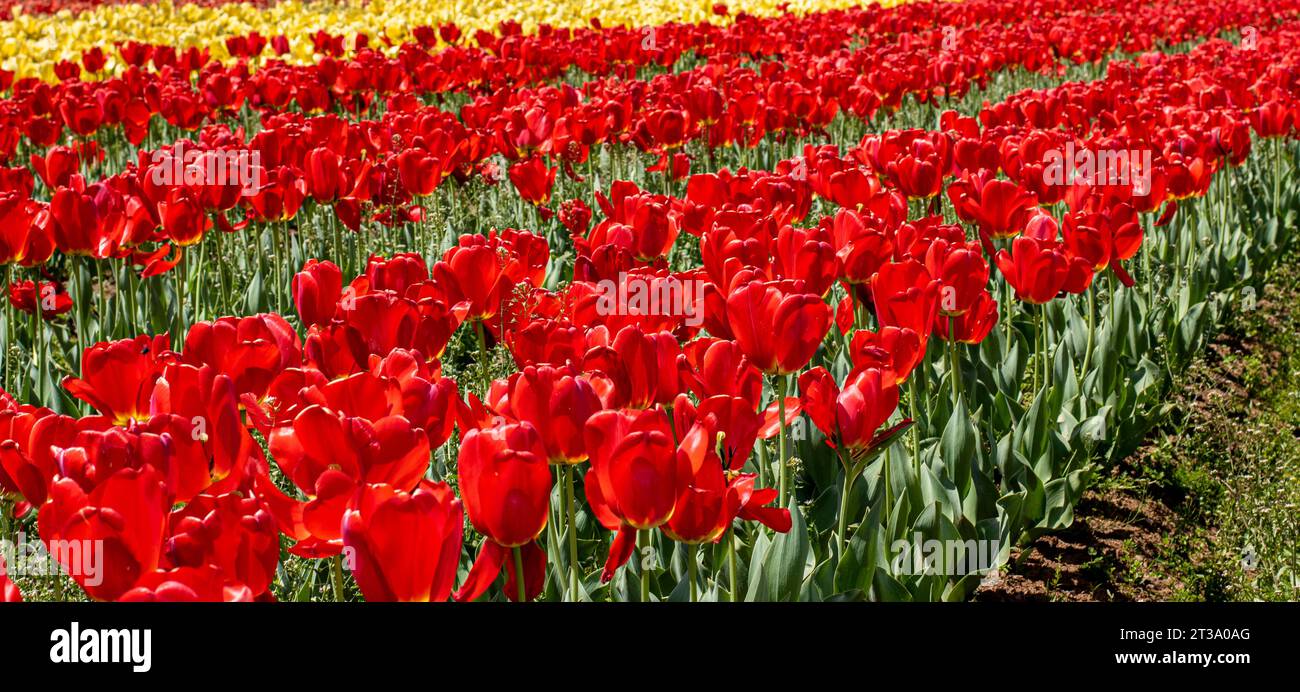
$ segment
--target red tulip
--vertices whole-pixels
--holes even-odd
[[[549,511],[552,478],[541,437],[531,423],[521,422],[485,429],[470,430],[461,443],[458,459],[459,486],[468,516],[475,529],[486,537],[477,559],[467,579],[455,596],[457,601],[471,601],[480,597],[500,572],[508,549],[524,547],[525,569],[525,599],[530,600],[540,593],[542,576],[537,575],[536,555],[542,552],[534,540],[545,530]],[[507,587],[506,593],[513,600],[518,597],[518,590]],[[542,553],[540,572],[544,573],[545,559]],[[513,569],[507,576],[513,580]]]
[[[953,244],[939,238],[932,243],[925,257],[925,265],[931,276],[940,281],[939,308],[941,315],[950,317],[962,315],[972,307],[978,297],[984,293],[989,280],[989,267],[978,245],[973,243]]]
[[[1042,241],[1028,237],[1019,237],[1013,241],[1011,253],[1004,250],[999,251],[995,259],[998,268],[1015,290],[1018,299],[1035,304],[1042,304],[1050,301],[1069,286],[1076,287],[1081,280],[1085,288],[1092,275],[1087,260],[1081,257],[1070,257],[1062,246],[1054,241]]]
[[[426,152],[418,149],[406,149],[396,157],[401,182],[407,193],[417,197],[431,195],[443,178],[443,171],[440,162]]]
[[[589,503],[598,520],[607,528],[618,532],[602,577],[606,582],[630,555],[635,530],[657,528],[671,517],[679,489],[677,475],[676,448],[668,418],[657,408],[639,411],[611,410],[595,414],[587,422],[585,437],[592,468],[587,472],[585,487]],[[708,439],[692,438],[694,448],[707,448]],[[687,453],[703,453],[698,449],[691,449]]]
[[[953,183],[947,191],[959,218],[977,225],[981,234],[995,239],[1012,237],[1021,231],[1037,203],[1036,196],[1013,182],[994,178],[990,176],[975,175],[963,178]]]
[[[401,415],[382,415],[394,410],[393,399],[381,394],[376,397],[376,388],[401,402],[396,382],[388,381],[363,391],[356,391],[368,373],[347,379],[340,388],[323,394],[335,405],[353,402],[350,407],[374,418],[353,415],[314,404],[299,411],[289,425],[278,426],[271,431],[267,444],[277,464],[294,484],[308,493],[311,499],[302,507],[302,533],[308,536],[292,549],[296,554],[314,557],[336,555],[342,547],[341,521],[348,501],[359,483],[386,484],[400,490],[415,488],[430,463],[430,442],[426,432]]]
[[[279,531],[268,507],[259,498],[233,492],[217,496],[206,494],[195,497],[181,509],[173,512],[169,519],[169,536],[164,547],[165,560],[170,566],[200,568],[210,565],[219,568],[226,581],[244,586],[256,597],[268,593],[280,558]]]
[[[0,265],[23,261],[28,253],[36,214],[36,205],[19,192],[0,191]]]
[[[16,584],[9,578],[6,565],[3,556],[0,556],[0,603],[13,603],[22,602],[22,596]]]
[[[35,315],[39,307],[41,317],[48,320],[70,311],[73,306],[73,301],[60,282],[34,282],[29,280],[15,282],[9,285],[8,300],[19,311]]]
[[[448,305],[466,301],[470,303],[468,318],[482,321],[494,316],[501,310],[502,302],[517,284],[527,281],[539,286],[547,259],[545,242],[529,232],[508,233],[492,236],[462,235],[457,246],[447,251],[433,269],[433,278],[446,292]]]
[[[412,253],[401,253],[387,259],[376,256],[370,257],[367,263],[366,276],[369,281],[371,291],[392,291],[404,296],[410,287],[423,282],[429,279],[429,271],[422,256]]]
[[[255,598],[252,590],[241,584],[227,580],[223,571],[214,566],[206,565],[199,567],[183,567],[170,570],[158,570],[142,577],[132,589],[117,599],[121,602],[250,602]]]
[[[158,203],[158,213],[161,218],[164,237],[183,247],[197,244],[212,227],[212,222],[196,195],[187,188],[178,187],[170,190],[165,200]]]
[[[506,382],[499,400],[494,400],[494,410],[514,420],[531,423],[542,437],[549,461],[556,464],[577,464],[587,459],[587,453],[583,444],[583,430],[588,419],[602,408],[601,401],[591,383],[568,368],[557,368],[547,365],[527,367],[511,376]]]
[[[336,314],[343,284],[341,270],[332,262],[309,259],[301,271],[294,276],[292,282],[292,292],[295,306],[301,321],[305,327],[320,324],[327,324]]]
[[[116,250],[125,227],[124,209],[120,194],[103,184],[94,184],[81,191],[65,188],[57,190],[52,197],[49,208],[53,222],[51,227],[55,244],[64,254],[77,255],[87,255],[99,258],[107,257]]]
[[[938,333],[943,340],[954,339],[960,343],[977,344],[983,341],[997,323],[999,318],[998,305],[988,292],[982,292],[970,309],[960,316],[952,319],[940,318],[938,322]]]
[[[933,278],[921,263],[908,259],[901,262],[892,262],[885,264],[871,281],[871,289],[878,320],[881,325],[910,329],[926,339],[932,331],[939,308],[941,282]]]
[[[525,160],[512,164],[508,171],[509,178],[524,200],[536,206],[543,206],[549,202],[557,168],[548,166],[541,156],[533,156]]]
[[[602,327],[590,330],[587,340],[595,342],[583,357],[583,372],[602,374],[612,383],[612,388],[604,398],[607,406],[618,408],[643,408],[659,403],[669,403],[682,391],[678,360],[681,350],[676,338],[667,332],[644,333],[637,326],[625,326],[608,342],[608,332]]]
[[[256,400],[263,399],[273,379],[287,368],[299,366],[302,362],[302,347],[298,335],[283,317],[272,313],[241,318],[226,317],[210,322],[198,322],[191,326],[186,336],[182,354],[183,362],[194,365],[210,365],[216,373],[228,375],[233,380],[239,396],[249,395]]]
[[[411,494],[385,485],[364,485],[358,492],[344,516],[342,529],[344,545],[354,551],[353,574],[362,593],[368,601],[443,602],[450,597],[456,574],[463,539],[463,515],[461,502],[446,483],[433,483],[424,479]]]
[[[841,390],[825,368],[817,367],[801,375],[799,379],[803,408],[833,446],[842,446],[849,449],[863,449],[871,446],[877,430],[885,423],[897,408],[899,399],[896,381],[891,372],[874,369],[866,369],[852,376]]]
[[[886,233],[869,225],[868,220],[875,221],[873,216],[860,214],[849,209],[842,209],[833,217],[832,228],[836,253],[842,267],[842,277],[848,284],[859,284],[868,282],[884,263],[888,261],[894,251],[894,244]]]
[[[798,284],[752,281],[733,290],[727,298],[726,309],[728,321],[736,342],[754,366],[770,375],[790,373],[799,370],[811,360],[829,329],[832,309],[817,295],[800,291]]]
[[[900,384],[907,380],[915,367],[924,359],[927,341],[911,329],[886,326],[875,332],[863,329],[856,330],[850,343],[849,353],[854,375],[868,368],[886,369],[894,374],[896,384]]]
[[[83,378],[66,377],[62,384],[73,396],[89,404],[116,424],[121,425],[131,420],[147,420],[150,412],[150,399],[155,383],[162,374],[169,343],[166,334],[151,338],[144,336],[107,343],[98,343],[85,349],[82,359]]]
[[[161,475],[152,466],[120,469],[87,491],[71,478],[58,478],[51,486],[49,500],[40,509],[38,520],[41,537],[48,547],[58,541],[66,541],[65,545],[79,545],[84,552],[102,544],[102,559],[94,570],[85,570],[85,564],[71,564],[69,557],[74,551],[60,551],[65,571],[77,581],[91,597],[100,600],[114,600],[135,586],[137,582],[157,569],[161,553],[167,511],[171,506]]]
[[[683,375],[691,389],[701,400],[717,395],[740,397],[758,406],[762,389],[762,374],[752,366],[734,341],[707,338],[694,340],[683,349],[689,367],[683,370]]]

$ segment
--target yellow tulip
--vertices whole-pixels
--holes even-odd
[[[176,6],[167,0],[155,3],[111,5],[75,13],[64,10],[52,15],[25,15],[16,7],[12,20],[0,23],[0,61],[23,76],[52,77],[52,65],[63,60],[79,61],[84,50],[98,45],[110,53],[115,44],[132,40],[182,49],[192,46],[209,49],[218,60],[227,57],[224,40],[256,31],[268,38],[283,34],[291,40],[290,62],[305,63],[315,59],[310,36],[320,30],[350,38],[361,32],[376,38],[386,36],[396,43],[409,39],[412,27],[455,22],[468,36],[480,29],[495,31],[502,21],[516,21],[529,33],[544,22],[559,27],[583,27],[595,16],[605,25],[649,26],[671,21],[726,23],[731,18],[712,15],[713,0],[549,0],[528,4],[495,0],[389,0],[326,2],[318,0],[289,0],[261,8],[238,2],[212,7],[189,4]],[[760,16],[774,16],[786,0],[731,0],[726,2],[732,15],[742,12]],[[800,14],[859,5],[858,0],[789,0],[790,11]],[[396,49],[376,41],[372,47],[394,55]],[[122,68],[118,61],[111,62],[113,70]],[[896,4],[896,0],[883,0],[885,5]]]

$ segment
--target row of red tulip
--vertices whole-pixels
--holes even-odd
[[[0,161],[11,159],[22,141],[41,154],[68,133],[83,137],[118,128],[132,144],[143,143],[156,117],[183,131],[226,120],[246,105],[271,114],[295,105],[304,112],[370,110],[381,100],[388,111],[418,112],[420,96],[456,90],[478,95],[460,114],[485,142],[450,142],[482,156],[498,151],[513,161],[537,151],[569,165],[585,162],[589,146],[606,141],[632,141],[644,150],[664,151],[703,135],[713,147],[755,141],[768,132],[794,134],[822,129],[840,109],[866,119],[882,108],[895,109],[907,93],[922,99],[959,97],[994,73],[1018,65],[1034,71],[1051,69],[1058,61],[1095,62],[1117,48],[1133,51],[1150,49],[1158,37],[1171,44],[1254,23],[1269,21],[1255,4],[1236,0],[1211,7],[1160,4],[1115,19],[1112,0],[1077,9],[1065,2],[1044,3],[1049,20],[1016,15],[1016,22],[1003,27],[1009,11],[999,2],[920,4],[880,10],[740,22],[726,28],[686,25],[657,28],[654,46],[643,49],[640,31],[612,28],[571,35],[581,43],[602,47],[603,64],[579,64],[591,74],[608,74],[612,65],[671,64],[689,50],[708,62],[672,78],[597,80],[582,86],[585,101],[570,89],[520,89],[520,85],[556,78],[573,60],[567,31],[534,37],[479,38],[482,49],[453,48],[430,54],[418,43],[406,44],[396,59],[363,49],[348,59],[330,57],[317,64],[298,68],[273,61],[252,72],[245,62],[227,66],[212,64],[195,48],[178,58],[173,50],[129,44],[118,47],[131,69],[120,77],[98,82],[71,81],[52,86],[32,79],[18,82],[0,114]],[[761,56],[775,50],[787,58],[786,66],[767,60],[759,70],[742,66],[748,55]],[[444,173],[463,165],[444,150],[427,151]],[[0,177],[0,189],[31,188],[20,170]],[[512,47],[511,40],[541,43],[536,49]],[[501,66],[507,59],[519,60],[519,70]],[[151,59],[158,72],[138,68]],[[756,45],[757,36],[778,42]]]

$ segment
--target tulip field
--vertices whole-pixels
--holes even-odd
[[[840,0],[445,2],[0,0],[0,463],[0,601],[960,601],[1013,567],[1037,538],[1071,527],[1084,492],[1168,417],[1171,388],[1292,250],[1300,198],[1300,0],[980,0],[862,4]]]

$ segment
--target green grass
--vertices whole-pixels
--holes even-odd
[[[1221,397],[1206,396],[1195,413],[1180,409],[1175,420],[1156,437],[1148,454],[1132,458],[1125,474],[1105,480],[1110,488],[1138,487],[1165,500],[1178,514],[1177,529],[1166,535],[1156,561],[1140,566],[1130,557],[1127,572],[1133,576],[1143,571],[1182,584],[1175,597],[1180,600],[1300,600],[1300,406],[1300,317],[1290,309],[1300,295],[1300,267],[1293,256],[1278,266],[1256,309],[1243,309],[1225,337],[1234,347],[1215,362],[1207,360],[1198,364],[1184,381],[1184,394],[1213,393],[1223,382],[1234,382],[1239,389]]]

